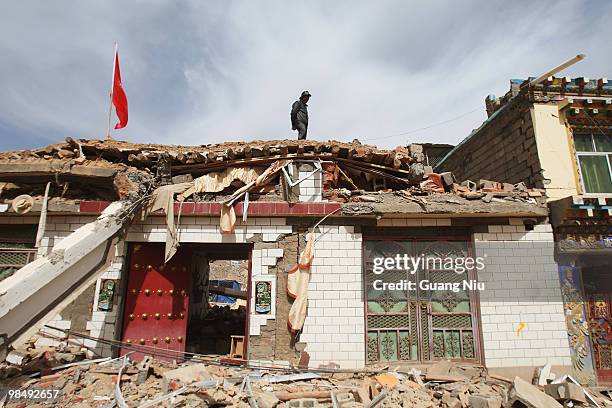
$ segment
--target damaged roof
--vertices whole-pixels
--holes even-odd
[[[303,140],[283,140],[223,143],[194,146],[143,144],[112,140],[67,139],[63,142],[32,150],[0,152],[0,201],[6,202],[19,194],[28,194],[38,198],[44,194],[44,184],[55,181],[49,199],[113,201],[134,194],[141,195],[159,185],[188,182],[211,174],[216,178],[227,175],[229,169],[257,169],[251,178],[280,163],[306,161],[322,163],[322,199],[344,204],[343,215],[406,214],[446,214],[458,217],[485,213],[521,216],[547,216],[542,192],[529,190],[525,185],[511,185],[483,180],[458,184],[451,173],[442,176],[434,173],[428,164],[427,150],[432,146],[450,148],[446,145],[414,144],[385,150],[355,141],[351,142]],[[251,200],[298,202],[299,198],[289,197],[284,176],[278,170],[265,183],[252,190]],[[226,201],[252,180],[233,176],[210,192],[199,183],[199,193],[187,199],[195,201]]]
[[[184,171],[181,165],[201,165],[192,168],[205,169],[207,165],[213,168],[223,162],[229,162],[242,159],[271,158],[290,155],[323,158],[330,157],[341,158],[383,165],[398,169],[406,169],[414,160],[406,147],[399,146],[391,150],[379,149],[375,146],[362,144],[358,141],[350,143],[335,141],[322,142],[311,140],[300,141],[290,140],[235,142],[193,146],[150,144],[141,144],[112,140],[92,140],[67,138],[65,142],[51,145],[38,149],[7,152],[0,153],[0,161],[31,158],[57,159],[71,159],[80,157],[81,150],[84,157],[95,160],[103,159],[110,162],[119,163],[137,167],[149,167],[163,157],[168,157],[171,161],[172,166]]]

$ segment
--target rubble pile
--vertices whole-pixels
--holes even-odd
[[[13,350],[0,365],[0,379],[4,395],[0,394],[0,405],[8,407],[42,406],[85,407],[224,407],[295,408],[318,407],[350,408],[361,407],[413,407],[422,408],[439,407],[452,408],[475,407],[519,407],[606,406],[612,404],[608,397],[593,390],[588,390],[575,383],[567,376],[542,386],[534,385],[517,377],[513,380],[487,373],[484,367],[440,361],[431,365],[423,372],[414,366],[373,367],[360,371],[339,370],[334,364],[310,370],[296,368],[282,362],[250,362],[244,361],[243,365],[224,365],[217,361],[203,361],[195,356],[191,360],[180,363],[154,360],[147,356],[141,361],[131,361],[128,355],[123,357],[88,360],[86,353],[73,346],[63,349],[41,348],[25,350]],[[7,395],[8,390],[30,390],[60,390],[53,399],[29,401]],[[534,378],[535,383],[542,379]]]
[[[410,200],[420,197],[432,195],[449,194],[468,200],[479,200],[485,203],[500,203],[516,201],[542,205],[546,203],[545,189],[529,188],[523,183],[512,184],[498,182],[482,179],[477,182],[467,180],[458,184],[451,172],[441,173],[427,173],[419,184],[396,190],[389,188],[376,191],[367,191],[358,189],[350,190],[346,188],[332,189],[323,193],[324,198],[337,202],[383,202],[385,193],[392,193]]]
[[[168,164],[181,171],[180,165],[204,165],[215,167],[229,161],[239,160],[266,159],[276,160],[278,157],[291,155],[300,156],[337,157],[374,164],[385,165],[397,169],[401,168],[408,169],[411,163],[424,161],[422,149],[399,146],[392,150],[379,149],[375,146],[362,144],[357,140],[350,143],[337,141],[320,142],[315,140],[306,140],[302,141],[292,140],[237,142],[229,142],[196,146],[186,146],[151,144],[140,144],[111,140],[80,139],[76,140],[69,137],[64,142],[33,150],[25,150],[10,152],[0,152],[0,159],[69,159],[81,157],[93,160],[102,160],[136,167],[149,168],[163,160],[168,160]]]

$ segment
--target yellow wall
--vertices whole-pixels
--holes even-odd
[[[578,190],[573,153],[570,147],[567,128],[561,118],[562,117],[557,105],[551,104],[534,104],[531,109],[531,113],[539,158],[544,177],[551,180],[550,184],[546,185],[547,194],[550,201],[578,194]]]

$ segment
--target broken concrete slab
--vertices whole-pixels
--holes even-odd
[[[565,375],[560,378],[553,381],[553,383],[570,382],[579,386],[581,386],[579,382],[571,376],[569,375]],[[600,406],[595,399],[587,390],[583,388],[585,394],[585,398],[587,399],[589,403],[598,408],[600,408]]]
[[[11,180],[25,177],[38,177],[42,176],[49,177],[55,177],[55,175],[64,175],[68,174],[76,176],[100,178],[110,178],[114,177],[118,170],[126,167],[122,166],[107,164],[104,166],[98,166],[91,164],[76,164],[72,165],[64,160],[44,160],[34,160],[21,163],[13,161],[0,162],[0,177],[4,178],[10,176]]]
[[[301,398],[303,399],[299,399],[293,400],[288,402],[287,405],[289,408],[314,408],[319,407],[322,405],[314,398]]]
[[[125,214],[130,202],[114,202],[106,208],[96,221],[83,225],[54,246],[52,251],[48,256],[39,258],[23,267],[15,274],[0,282],[0,325],[10,340],[14,341],[16,337],[27,331],[37,331],[45,316],[53,315],[53,307],[60,307],[70,301],[87,287],[89,279],[109,264],[113,253],[110,249],[116,244],[115,236],[129,219]],[[69,288],[68,282],[85,282],[75,290]],[[122,216],[126,217],[121,221]]]
[[[446,191],[449,191],[452,186],[456,181],[454,176],[453,173],[449,172],[444,172],[439,174],[443,183]]]
[[[383,373],[376,376],[375,377],[379,384],[381,384],[381,385],[392,389],[393,388],[400,383],[400,381],[397,376],[393,373]]]
[[[517,402],[519,402],[530,408],[560,408],[563,406],[553,398],[542,391],[535,386],[520,378],[521,377],[516,377],[513,382],[513,387],[509,394],[509,401],[508,405],[511,406]]]
[[[502,400],[500,396],[469,395],[468,399],[470,407],[475,408],[501,408],[502,404]]]
[[[280,402],[280,401],[276,396],[274,393],[268,392],[264,392],[260,394],[259,394],[256,399],[258,406],[262,408],[273,408],[277,406]]]
[[[212,379],[212,377],[207,369],[207,364],[199,363],[181,367],[176,369],[167,371],[162,374],[162,390],[166,392],[171,389],[176,390],[183,386],[202,381]]]
[[[555,379],[556,375],[551,372],[552,367],[550,363],[548,363],[541,367],[536,368],[534,372],[532,380],[532,384],[541,386],[545,386],[547,384],[551,381]]]
[[[429,381],[452,382],[459,382],[466,381],[469,379],[466,376],[456,372],[451,372],[454,367],[453,363],[448,360],[442,360],[437,362],[429,367],[425,376],[425,379]]]
[[[452,408],[461,408],[462,404],[461,400],[454,396],[450,393],[446,392],[447,393],[444,393],[441,399],[445,407]]]
[[[544,386],[544,390],[547,394],[560,401],[565,401],[569,400],[573,401],[586,403],[586,397],[583,388],[576,384],[569,382],[563,382],[561,383],[551,384],[547,384]]]

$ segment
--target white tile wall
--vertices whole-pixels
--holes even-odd
[[[47,218],[45,232],[41,241],[41,245],[38,249],[38,257],[44,256],[50,253],[53,247],[57,244],[64,238],[83,225],[96,220],[97,216],[48,216]],[[38,218],[36,218],[36,223],[38,223]]]
[[[266,324],[267,320],[272,320],[276,318],[276,274],[272,273],[270,274],[268,270],[270,266],[274,266],[283,255],[283,249],[279,248],[271,249],[256,249],[252,251],[251,260],[252,268],[251,275],[252,279],[251,292],[251,302],[250,307],[251,313],[249,323],[249,335],[253,336],[260,335],[260,330],[261,326]],[[256,282],[265,281],[270,282],[271,286],[271,296],[272,302],[270,314],[259,314],[255,312],[255,290]]]
[[[273,243],[279,235],[292,232],[292,227],[285,225],[285,218],[257,218],[253,217],[244,222],[240,219],[236,222],[233,234],[222,234],[219,230],[219,217],[198,217],[190,216],[181,218],[180,224],[177,229],[180,242],[209,243],[245,243],[257,233],[263,234],[264,241]],[[129,229],[125,240],[133,242],[166,242],[166,230],[165,217],[151,216],[142,223],[133,224]]]
[[[182,218],[178,229],[180,242],[214,243],[225,242],[244,243],[256,233],[261,233],[265,242],[274,242],[279,235],[292,232],[292,227],[285,225],[285,218],[251,218],[244,222],[237,220],[235,233],[230,235],[219,233],[219,217],[201,217],[189,216]],[[86,327],[91,336],[111,340],[119,336],[118,317],[117,312],[122,299],[116,298],[113,310],[109,312],[98,311],[98,295],[102,281],[106,279],[121,279],[127,247],[124,242],[120,242],[117,246],[115,260],[96,282],[95,296],[92,302],[92,316]],[[48,217],[43,244],[39,249],[39,257],[49,253],[52,247],[77,228],[84,224],[96,220],[95,216]],[[126,242],[165,242],[166,238],[165,216],[151,216],[143,221],[135,221],[130,227],[126,236]],[[276,249],[253,250],[252,264],[254,281],[265,280],[272,282],[272,298],[275,299],[276,289],[275,275],[268,273],[268,267],[275,265],[277,259],[283,256],[283,249]],[[259,327],[269,319],[275,318],[275,304],[273,303],[272,315],[257,315],[253,312],[250,323],[251,335],[259,335]],[[83,345],[92,349],[103,357],[112,355],[110,347],[94,340],[82,340]],[[70,321],[63,320],[60,314],[49,323],[55,326],[70,329]],[[39,338],[39,345],[58,345],[61,340],[54,340],[50,338]],[[116,293],[122,293],[119,286]],[[64,333],[51,333],[57,336]]]
[[[299,202],[318,202],[322,201],[322,175],[321,171],[317,171],[317,172],[299,184]],[[306,176],[314,170],[314,166],[311,164],[299,164],[298,169],[299,179],[300,179]]]
[[[553,257],[553,239],[551,225],[536,225],[532,231],[525,231],[521,220],[511,220],[511,225],[490,226],[487,232],[474,234],[476,256],[486,256],[486,269],[479,272],[479,280],[486,283],[487,289],[480,294],[482,323],[486,364],[491,367],[534,366],[549,362],[554,365],[570,365],[570,355],[556,264]],[[362,286],[361,234],[355,233],[353,227],[337,226],[321,226],[312,267],[308,313],[300,340],[307,343],[306,350],[310,355],[312,365],[336,362],[344,368],[357,368],[365,366],[364,309]],[[251,218],[245,222],[238,220],[234,235],[221,235],[218,230],[218,217],[189,217],[181,218],[179,229],[181,242],[244,242],[257,233],[261,233],[265,241],[274,242],[280,234],[292,233],[292,227],[285,225],[285,218]],[[47,254],[54,245],[80,225],[93,221],[95,217],[71,216],[67,217],[49,217],[46,233],[39,254]],[[165,217],[151,216],[144,221],[133,223],[125,240],[139,242],[166,242]],[[86,325],[91,335],[109,339],[115,338],[115,327],[118,307],[107,313],[97,311],[97,297],[101,280],[97,281],[91,321]],[[274,275],[268,274],[268,267],[274,265],[283,254],[281,249],[262,249],[253,252],[253,278],[272,281],[273,293],[276,289]],[[377,222],[381,226],[449,226],[450,219],[409,219],[383,218]],[[101,278],[121,279],[126,245],[118,245],[115,261]],[[251,320],[251,334],[256,336],[259,328],[269,317],[253,316]],[[94,348],[103,355],[110,355],[110,348],[85,339],[85,345]],[[70,326],[59,314],[51,323],[59,327]],[[521,320],[527,325],[517,337],[516,331]]]
[[[480,303],[484,344],[485,361],[488,367],[506,367],[537,366],[547,364],[570,366],[570,350],[568,342],[557,266],[554,259],[554,245],[551,225],[546,224],[535,226],[533,231],[525,231],[521,221],[520,225],[509,225],[489,226],[487,233],[474,234],[476,256],[485,257],[485,269],[478,272],[478,279],[486,284],[486,289],[480,292]],[[525,324],[524,330],[517,334],[520,322]]]
[[[310,365],[315,366],[332,362],[338,363],[342,368],[359,368],[365,366],[364,319],[364,305],[362,293],[362,281],[361,234],[354,233],[354,227],[334,226],[320,226],[321,234],[315,246],[309,289],[309,297],[308,312],[300,339],[307,344],[305,351],[310,354]]]

